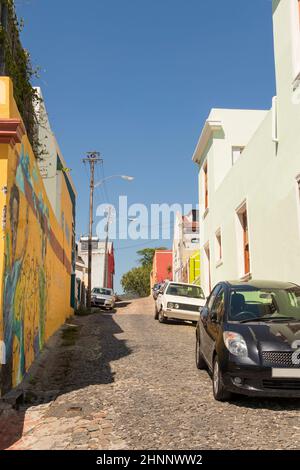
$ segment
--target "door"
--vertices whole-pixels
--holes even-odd
[[[247,212],[246,210],[242,213],[242,217],[243,237],[244,257],[244,269],[246,275],[250,272],[250,264],[249,243],[248,222],[247,216]]]
[[[221,288],[221,285],[217,285],[213,290],[201,314],[200,321],[200,343],[201,351],[203,355],[210,364],[210,348],[211,350],[210,342],[211,344],[210,336],[209,320],[214,303],[216,299],[217,295]]]
[[[213,366],[213,358],[216,347],[217,340],[220,333],[221,323],[222,323],[225,310],[225,291],[223,286],[218,292],[215,298],[211,309],[208,314],[207,325],[207,338],[208,344],[207,348],[208,360],[211,367]]]

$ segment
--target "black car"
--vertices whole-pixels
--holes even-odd
[[[161,283],[157,283],[156,285],[155,283],[152,289],[152,293],[154,300],[156,300],[158,296],[159,292],[160,289],[163,284]]]
[[[300,397],[300,286],[290,283],[261,281],[241,282],[231,282],[220,282],[212,291],[205,305],[200,312],[200,318],[196,330],[196,365],[200,369],[208,368],[212,374],[213,384],[213,391],[215,399],[221,401],[229,399],[232,393],[257,396],[290,397]]]

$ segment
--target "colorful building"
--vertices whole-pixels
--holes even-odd
[[[270,93],[270,109],[265,111],[226,109],[213,109],[206,121],[193,157],[199,168],[200,237],[201,260],[201,284],[207,295],[215,284],[222,280],[231,279],[267,279],[300,283],[300,135],[299,131],[300,113],[300,33],[299,0],[273,0],[273,14],[276,92],[275,98]]]
[[[152,288],[154,284],[160,283],[166,280],[173,280],[173,254],[172,250],[157,250],[154,255],[153,262],[153,266],[151,274],[151,278],[150,282]]]
[[[177,282],[189,282],[189,260],[192,255],[194,255],[195,251],[200,249],[199,234],[199,213],[197,209],[190,211],[187,215],[183,215],[177,212],[174,227],[173,252],[173,280]]]
[[[113,289],[114,285],[115,264],[114,257],[114,250],[113,243],[100,240],[98,237],[93,237],[92,242],[92,288],[97,287],[105,287]],[[78,243],[78,254],[87,267],[88,265],[88,237],[81,237]]]
[[[188,282],[192,284],[199,284],[199,286],[201,281],[200,276],[200,250],[198,250],[189,258],[188,263]]]
[[[65,321],[73,312],[75,284],[75,251],[74,246],[75,204],[76,194],[70,175],[57,162],[55,176],[58,182],[55,207],[47,192],[37,159],[29,140],[14,98],[12,81],[6,77],[0,77],[0,250],[0,344],[2,349],[0,371],[1,395],[18,385],[49,338]],[[56,148],[56,162],[61,161],[60,152]]]

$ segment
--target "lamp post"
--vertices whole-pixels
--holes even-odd
[[[99,181],[100,182],[95,183],[94,187],[96,188],[100,186],[105,182],[108,180],[115,178],[119,178],[123,179],[127,181],[133,181],[134,179],[134,177],[133,176],[123,175],[113,175],[106,177]]]

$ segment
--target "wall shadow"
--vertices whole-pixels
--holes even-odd
[[[49,350],[47,346],[34,365],[35,371],[28,374],[18,388],[22,393],[11,410],[4,400],[0,406],[0,451],[10,448],[22,437],[26,412],[28,408],[54,401],[50,409],[55,413],[56,402],[62,394],[84,389],[92,385],[110,384],[115,381],[114,373],[111,366],[112,362],[116,361],[132,353],[131,349],[126,345],[126,341],[116,336],[124,332],[116,322],[112,314],[104,314],[100,312],[84,317],[73,317],[70,322],[62,327],[58,336],[58,344]],[[61,410],[58,404],[58,412],[62,413],[67,410]],[[1,406],[8,409],[1,410]]]

